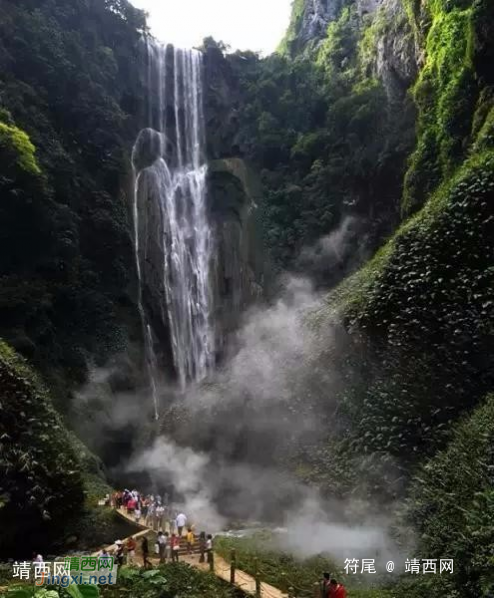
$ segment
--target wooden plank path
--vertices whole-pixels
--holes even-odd
[[[235,569],[235,586],[244,592],[251,595],[256,595],[256,579],[249,574],[238,569]],[[157,531],[140,523],[136,523],[132,515],[128,514],[125,509],[121,508],[116,511],[118,515],[131,522],[142,531],[122,540],[125,544],[127,540],[131,537],[138,539],[143,537],[152,535],[154,540]],[[217,577],[229,583],[231,582],[231,567],[229,563],[215,552],[214,554],[214,572]],[[265,582],[260,582],[260,594],[261,598],[285,598],[288,596],[277,588]],[[209,563],[200,563],[198,554],[187,555],[181,552],[180,557],[180,562],[185,562],[189,565],[204,571],[209,571],[210,567]],[[159,561],[151,552],[149,559],[152,563],[157,565]],[[110,553],[116,549],[116,544],[105,547]],[[95,555],[99,554],[99,550]]]

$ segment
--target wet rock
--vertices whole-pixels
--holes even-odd
[[[249,306],[262,300],[268,290],[269,268],[262,242],[261,228],[258,213],[258,206],[261,190],[256,176],[241,158],[229,158],[210,162],[208,181],[208,191],[210,218],[214,228],[216,248],[212,274],[214,276],[215,306],[220,353],[226,345],[229,335],[237,329],[242,315]]]
[[[132,154],[132,163],[137,172],[138,172],[152,165],[162,154],[162,148],[165,142],[164,135],[157,131],[151,128],[144,128],[138,135]]]

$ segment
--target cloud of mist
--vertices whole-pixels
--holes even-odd
[[[154,443],[152,447],[143,451],[132,458],[127,467],[128,472],[147,472],[156,488],[167,486],[173,487],[174,491],[180,498],[174,501],[175,509],[183,509],[191,522],[196,522],[203,526],[207,523],[210,530],[219,531],[224,524],[224,519],[218,512],[213,503],[210,486],[207,482],[207,473],[210,460],[209,456],[203,453],[198,453],[187,447],[180,447],[170,440],[160,436]]]
[[[162,402],[171,401],[170,409],[163,411],[160,422],[161,433],[129,459],[125,468],[127,474],[139,473],[147,476],[153,489],[173,488],[174,505],[184,510],[199,528],[217,532],[231,522],[262,523],[287,527],[282,546],[303,557],[326,551],[337,558],[396,557],[397,550],[387,531],[389,520],[374,514],[378,511],[364,501],[362,509],[357,499],[343,502],[324,499],[289,472],[298,450],[324,445],[334,432],[333,423],[339,389],[343,385],[337,363],[332,358],[344,349],[347,338],[343,326],[331,325],[315,334],[305,319],[319,304],[321,297],[307,278],[286,275],[282,281],[280,295],[270,305],[253,307],[245,315],[224,363],[207,383],[190,387],[184,396],[165,386],[161,387]],[[144,420],[153,410],[149,394],[130,391],[107,395],[103,402],[107,429],[123,429],[127,423]],[[346,218],[340,228],[305,251],[304,260],[345,260],[358,224],[353,219]],[[113,367],[95,372],[92,382],[79,395],[78,401],[94,401],[94,387],[109,385],[116,374]],[[117,367],[128,367],[124,359]]]
[[[286,533],[280,540],[280,546],[303,558],[323,553],[328,553],[343,563],[346,558],[375,559],[376,563],[385,563],[389,560],[397,561],[403,559],[402,550],[389,534],[389,526],[390,520],[383,515],[379,516],[355,512],[362,507],[369,507],[364,503],[356,501],[340,502],[334,501],[326,503],[314,494],[286,515]]]
[[[367,241],[363,229],[363,221],[354,216],[345,216],[338,227],[326,235],[317,240],[314,244],[306,247],[301,252],[296,263],[297,270],[310,273],[315,283],[323,288],[330,288],[341,280],[363,262],[368,257]]]
[[[132,440],[137,429],[145,422],[152,418],[153,407],[147,383],[143,381],[136,356],[129,353],[122,353],[113,357],[105,367],[93,367],[90,371],[89,378],[85,385],[76,392],[71,403],[71,423],[77,433],[91,450],[100,456],[111,468],[127,458],[132,450]]]

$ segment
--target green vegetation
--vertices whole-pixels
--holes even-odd
[[[292,4],[291,17],[288,29],[283,39],[278,48],[278,52],[283,55],[290,55],[296,52],[298,45],[298,36],[300,29],[301,22],[306,4],[305,0],[293,0]]]
[[[345,350],[335,357],[333,366],[341,372],[346,382],[341,394],[341,415],[345,416],[346,438],[338,448],[333,441],[321,455],[322,463],[318,467],[310,456],[314,471],[332,472],[342,487],[350,488],[357,484],[370,484],[366,489],[372,494],[376,491],[395,496],[423,458],[444,446],[450,435],[450,424],[466,410],[472,409],[492,387],[491,345],[494,310],[492,295],[494,282],[491,260],[494,250],[492,228],[492,201],[494,194],[494,154],[488,152],[472,158],[461,168],[453,179],[442,186],[419,213],[402,226],[393,238],[368,265],[345,282],[328,297],[328,302],[314,318],[313,325],[320,328],[342,316],[351,333]],[[360,464],[349,468],[352,453]],[[324,484],[325,475],[314,477]],[[368,475],[360,476],[364,468]],[[396,487],[393,480],[401,479]]]
[[[49,394],[25,361],[4,343],[0,342],[0,385],[2,389],[0,428],[0,525],[2,529],[2,542],[0,548],[0,558],[18,555],[29,558],[29,552],[41,546],[62,552],[69,549],[90,550],[102,544],[111,544],[117,536],[128,536],[135,528],[119,518],[111,508],[98,507],[98,500],[112,490],[105,481],[101,463],[65,426],[60,416],[54,409]]]
[[[5,593],[0,593],[1,598],[110,598],[114,596],[125,596],[143,598],[195,598],[199,596],[206,596],[210,598],[230,598],[236,594],[228,585],[209,573],[202,572],[187,565],[179,563],[165,565],[155,569],[146,571],[128,567],[119,568],[117,584],[110,586],[80,586],[74,585],[64,588],[49,587],[37,590],[34,594],[32,585],[28,587],[12,583],[11,577],[10,585]]]
[[[118,585],[102,587],[102,594],[103,598],[115,596],[119,596],[123,593],[142,598],[174,598],[178,595],[182,598],[194,598],[198,596],[205,596],[213,598],[229,598],[235,595],[235,590],[228,584],[220,580],[214,575],[208,572],[203,572],[186,564],[180,563],[165,565],[151,571],[143,571],[133,568],[125,568],[119,571]]]
[[[41,537],[49,540],[58,534],[65,522],[78,513],[83,497],[80,463],[72,447],[70,438],[44,389],[26,364],[8,346],[0,343],[0,385],[2,389],[0,429],[0,526],[2,530],[1,552],[4,556],[13,550],[20,537],[26,546],[34,547]]]
[[[417,595],[429,594],[436,595],[459,595],[471,598],[482,596],[494,585],[494,501],[493,480],[494,460],[494,396],[490,395],[472,414],[457,425],[447,446],[420,469],[413,484],[410,501],[410,517],[420,533],[420,550],[425,558],[440,558],[444,555],[454,559],[455,565],[454,575],[444,577],[439,581],[436,576],[422,580]]]
[[[309,321],[315,332],[322,336],[327,328],[343,323],[346,334],[343,350],[319,357],[320,368],[331,358],[331,368],[340,375],[338,420],[330,419],[332,433],[325,445],[302,447],[293,467],[302,480],[315,484],[331,495],[348,496],[349,492],[395,500],[412,488],[409,504],[410,520],[420,533],[419,551],[424,558],[454,556],[457,573],[447,579],[404,580],[397,591],[400,596],[483,596],[492,585],[492,482],[490,456],[492,398],[482,405],[483,399],[493,388],[492,338],[494,315],[494,272],[492,268],[494,229],[493,79],[488,64],[492,64],[493,3],[481,0],[437,1],[425,3],[412,0],[406,2],[407,15],[418,46],[426,58],[412,92],[418,111],[417,145],[410,158],[404,184],[402,214],[410,217],[364,267],[341,283]],[[329,28],[318,58],[320,63],[342,88],[359,72],[359,61],[344,47],[353,36],[351,9],[347,9]],[[360,65],[372,58],[384,30],[399,26],[384,20],[382,12],[360,38]],[[343,61],[354,68],[342,73],[337,67]]]
[[[482,96],[482,112],[493,106],[492,99],[487,100],[485,93],[485,80],[477,70],[478,64],[486,59],[483,38],[486,33],[484,29],[489,9],[492,17],[492,4],[481,0],[477,2],[448,2],[438,1],[427,4],[427,15],[409,10],[414,27],[420,31],[425,40],[425,62],[414,88],[414,97],[419,111],[417,147],[412,157],[405,181],[403,209],[406,214],[410,214],[422,206],[430,193],[446,178],[450,176],[467,155],[473,140],[472,127],[479,100]]]
[[[0,336],[40,368],[60,408],[69,411],[67,389],[84,381],[89,364],[102,364],[111,355],[126,348],[137,327],[132,327],[136,317],[129,294],[133,260],[132,246],[125,194],[130,167],[129,153],[137,131],[138,83],[137,42],[145,26],[144,15],[125,0],[109,0],[94,2],[53,0],[41,2],[28,1],[21,3],[5,0],[0,17],[0,191],[1,195],[0,210]]]
[[[34,155],[35,149],[28,136],[25,132],[13,126],[0,122],[0,151],[2,158],[3,167],[7,173],[11,174],[16,179],[21,173],[25,173],[36,176],[42,174]]]
[[[382,9],[374,15],[360,15],[355,2],[345,1],[320,44],[307,44],[302,53],[299,37],[305,2],[295,0],[290,28],[278,54],[262,59],[248,51],[225,56],[235,108],[234,135],[228,148],[219,134],[212,144],[221,158],[239,154],[259,170],[264,188],[259,200],[267,244],[278,268],[313,273],[319,286],[336,287],[309,323],[319,336],[335,329],[344,342],[329,354],[314,355],[314,369],[339,373],[329,402],[326,386],[317,407],[319,417],[328,424],[328,437],[302,447],[288,465],[305,481],[334,496],[378,496],[385,505],[408,494],[407,516],[419,533],[418,557],[455,559],[455,575],[404,580],[392,595],[479,598],[493,583],[493,469],[494,175],[494,3],[490,0],[403,0],[404,12]],[[133,252],[126,200],[130,187],[129,151],[138,129],[142,91],[137,60],[139,35],[145,30],[144,16],[124,0],[5,1],[0,19],[0,335],[41,370],[60,409],[68,413],[70,389],[84,381],[89,364],[102,365],[109,356],[126,350],[140,333],[131,293]],[[0,522],[3,549],[14,545],[14,532],[32,546],[48,530],[62,547],[115,540],[114,514],[94,508],[96,499],[107,491],[99,462],[68,434],[39,382],[10,347],[0,345],[1,412],[0,429]],[[306,598],[322,569],[333,568],[322,556],[302,561],[273,549],[265,538],[243,541],[218,539],[218,550],[226,557],[236,547],[239,566],[253,574],[257,554],[265,580],[283,586],[282,571]],[[146,573],[124,569],[118,588],[103,588],[102,593],[145,597],[206,594],[224,597],[231,591],[212,578],[181,565]],[[239,214],[247,189],[237,160],[213,163],[209,181],[220,189],[222,211]],[[346,254],[307,264],[298,258],[301,250],[337,229],[348,215],[359,223]],[[354,587],[349,596],[386,596],[386,590]],[[389,82],[399,60],[414,67]],[[374,252],[375,256],[349,278],[345,275]],[[204,45],[221,53],[226,49],[210,40]],[[52,522],[64,521],[63,531]]]
[[[278,268],[311,270],[322,285],[330,286],[341,279],[348,269],[358,262],[357,252],[343,256],[337,263],[303,264],[298,261],[302,247],[310,247],[321,237],[338,228],[345,216],[353,215],[366,232],[358,250],[364,253],[376,249],[398,220],[397,199],[400,195],[406,158],[412,149],[413,121],[407,107],[392,119],[388,110],[385,90],[370,66],[369,39],[377,33],[372,21],[359,19],[355,5],[343,9],[337,20],[329,25],[327,36],[318,49],[291,58],[279,53],[260,61],[253,53],[236,53],[227,57],[239,81],[242,101],[242,118],[236,139],[249,160],[261,171],[265,197],[261,205],[267,244]],[[303,3],[295,3],[294,16],[303,9]]]
[[[333,561],[325,555],[320,555],[307,558],[297,558],[291,554],[280,550],[271,532],[259,532],[248,538],[239,538],[217,537],[215,541],[215,550],[230,563],[232,550],[235,550],[236,565],[241,570],[255,576],[257,569],[262,580],[286,592],[292,586],[295,596],[302,598],[314,598],[314,585],[321,580],[323,572],[328,571],[341,580],[349,590],[349,598],[390,598],[394,595],[381,587],[380,580],[373,582],[369,587],[365,587],[367,580],[360,579],[359,576],[347,576],[344,571],[338,571]]]

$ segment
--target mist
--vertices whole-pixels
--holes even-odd
[[[185,394],[165,383],[160,390],[161,412],[157,429],[142,436],[140,445],[120,468],[126,476],[139,476],[148,483],[144,491],[169,492],[175,509],[183,510],[196,525],[196,529],[218,532],[231,526],[281,526],[287,529],[280,546],[302,557],[327,552],[335,558],[396,558],[398,551],[388,532],[390,521],[379,514],[379,507],[356,494],[351,500],[342,501],[333,496],[321,496],[315,488],[307,485],[295,473],[304,453],[325,445],[337,429],[333,421],[338,408],[338,393],[342,384],[337,357],[347,347],[348,339],[344,327],[337,322],[316,334],[308,323],[313,312],[320,306],[322,297],[308,278],[284,274],[280,281],[280,294],[269,305],[255,306],[246,312],[225,359],[213,378],[202,384],[189,386]],[[144,394],[120,392],[104,401],[107,429],[121,430],[144,418],[143,411],[152,411],[150,398]],[[355,234],[355,222],[346,218],[339,229],[319,242],[317,255],[343,256],[348,249],[348,238]],[[80,393],[79,401],[90,401],[96,385],[107,385],[116,376],[114,367],[94,373],[92,384]],[[308,249],[304,260],[314,254]]]

